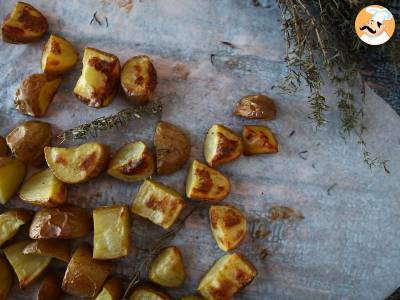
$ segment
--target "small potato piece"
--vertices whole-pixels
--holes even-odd
[[[214,201],[218,201],[222,200],[229,194],[230,190],[230,183],[228,178],[220,172],[202,163],[197,160],[194,160],[189,170],[186,181],[186,193],[187,197],[195,200]]]
[[[204,147],[204,153],[205,159],[209,166],[214,167],[223,164],[227,163],[237,158],[241,155],[243,149],[242,144],[241,138],[228,128],[222,125],[218,124],[214,124],[209,130],[206,137]]]
[[[21,227],[26,224],[32,219],[32,215],[29,211],[22,209],[12,209],[0,214],[0,247],[7,241],[14,237],[20,228]]]
[[[131,210],[134,213],[149,220],[167,230],[174,223],[184,206],[184,200],[175,190],[163,184],[150,180],[145,180],[141,186],[133,202]]]
[[[80,145],[77,147],[64,148],[50,147],[45,147],[44,152],[46,161],[53,174],[60,180],[66,183],[74,184],[84,182],[99,175],[106,167],[109,159],[109,148],[99,143],[91,142]]]
[[[70,70],[74,67],[77,62],[78,58],[78,53],[74,47],[70,42],[63,38],[59,36],[52,34],[49,38],[43,49],[43,52],[41,62],[42,71],[47,74],[57,75],[62,74]]]
[[[28,244],[23,250],[23,254],[33,254],[55,258],[68,263],[70,259],[69,246],[67,240],[36,240]]]
[[[117,277],[113,277],[107,281],[103,287],[100,293],[95,299],[96,300],[120,300],[122,296],[123,292],[123,287],[121,282]]]
[[[55,238],[64,239],[72,239],[82,237],[90,233],[92,228],[90,218],[84,209],[82,208],[71,206],[64,206],[66,207],[50,208],[44,208],[36,212],[31,224],[29,234],[30,238],[35,239],[51,239]]]
[[[7,16],[3,22],[2,27],[2,33],[3,41],[10,43],[29,43],[37,41],[45,34],[48,28],[48,24],[46,18],[35,8],[29,4],[22,2],[17,2],[16,6],[11,13]]]
[[[191,148],[189,139],[183,131],[174,125],[166,122],[159,122],[155,130],[154,139],[154,143],[156,151],[157,173],[159,175],[166,175],[171,174],[182,168],[189,157]]]
[[[268,127],[262,126],[248,125],[243,126],[242,136],[244,148],[244,155],[248,155],[276,153],[278,152],[278,143],[274,135]]]
[[[144,104],[149,103],[156,87],[157,83],[157,74],[155,69],[149,57],[144,55],[139,56],[135,56],[129,59],[124,65],[122,69],[121,76],[121,85],[126,96],[130,100],[137,104]]]
[[[66,184],[61,181],[56,177],[53,174],[49,168],[32,176],[25,181],[22,186],[19,192],[19,197],[24,201],[36,205],[50,207],[55,207],[60,205],[66,202],[67,196],[67,189]]]
[[[30,241],[20,241],[5,248],[4,252],[7,259],[10,263],[14,270],[18,278],[20,288],[24,288],[33,282],[45,270],[51,261],[51,257],[48,257],[31,254],[23,254],[22,251]]]
[[[85,48],[84,52],[82,73],[76,84],[73,92],[80,101],[91,107],[99,108],[107,106],[111,103],[117,91],[118,85],[118,81],[120,74],[120,64],[117,56],[92,48]]]
[[[7,156],[8,152],[8,147],[6,141],[4,137],[0,136],[0,157],[4,157]]]
[[[16,158],[24,163],[35,166],[40,166],[44,161],[44,156],[43,149],[47,146],[49,146],[52,138],[51,125],[48,123],[37,121],[28,121],[18,126],[10,132],[6,138],[9,147]]]
[[[5,300],[12,285],[13,277],[12,271],[11,270],[8,264],[4,258],[0,256],[0,300]]]
[[[147,145],[140,141],[128,143],[119,150],[113,158],[110,163],[107,173],[111,176],[118,179],[129,182],[141,181],[149,177],[154,173],[155,165],[153,155]]]
[[[59,277],[53,273],[49,273],[44,279],[39,289],[38,294],[36,299],[39,300],[59,300],[61,297],[61,281]]]
[[[4,157],[0,157],[0,203],[5,204],[12,198],[17,191],[23,180],[26,172],[26,168],[24,164],[18,160],[13,158]]]
[[[129,298],[129,300],[171,300],[171,298],[166,294],[160,291],[155,288],[148,286],[143,285],[136,288],[135,288],[133,292]]]
[[[75,251],[69,263],[62,282],[62,290],[66,293],[79,297],[92,298],[96,297],[100,291],[107,277],[111,271],[112,266],[111,262],[95,260],[92,257],[92,250],[90,246],[86,244],[83,244]]]
[[[120,205],[114,205],[116,206],[98,207],[93,211],[94,233],[94,240],[93,259],[113,259],[127,256],[130,248],[130,214],[128,206]]]
[[[234,295],[250,283],[255,278],[257,271],[253,265],[243,256],[237,253],[227,254],[219,259],[215,263],[201,281],[198,287],[198,291],[202,294],[203,297],[209,300],[227,300],[232,299]]]
[[[154,282],[164,287],[178,287],[182,285],[186,277],[183,261],[182,255],[178,247],[170,246],[171,247],[164,248],[159,254],[152,262],[149,269],[149,279]]]
[[[246,219],[242,213],[238,209],[233,206],[229,205],[212,205],[209,210],[209,215],[212,233],[220,249],[224,251],[228,251],[236,248],[246,235],[247,227]]]
[[[242,98],[237,105],[234,113],[235,115],[250,119],[258,119],[271,120],[275,119],[276,115],[276,107],[274,103],[270,98],[266,96],[261,94],[255,95],[249,95]]]

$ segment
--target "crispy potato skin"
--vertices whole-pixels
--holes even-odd
[[[6,138],[9,147],[16,158],[24,163],[35,166],[40,166],[44,161],[44,156],[43,149],[47,146],[49,146],[52,138],[51,125],[48,123],[37,121],[28,121],[18,126],[9,133]]]
[[[22,209],[12,209],[0,214],[0,246],[10,239],[15,236],[15,235],[21,227],[29,222],[32,218],[32,212]]]
[[[90,246],[86,244],[83,244],[75,251],[69,263],[62,282],[62,290],[66,293],[79,297],[94,298],[100,291],[107,277],[111,271],[112,266],[111,262],[95,260],[92,257],[92,250]]]
[[[0,300],[6,300],[9,291],[12,286],[13,276],[12,272],[9,266],[9,265],[3,257],[0,257],[0,271],[1,269],[0,276]]]
[[[8,153],[8,148],[6,140],[4,137],[0,136],[0,157],[6,157]]]
[[[244,148],[244,155],[269,154],[278,153],[278,143],[274,135],[271,130],[267,127],[263,126],[249,125],[244,125],[242,132],[242,136]]]
[[[12,158],[4,157],[0,157],[0,179],[1,177],[0,186],[0,203],[5,204],[15,195],[18,189],[25,177],[26,169],[25,165],[20,161],[16,159]]]
[[[66,239],[72,239],[82,237],[90,233],[92,229],[91,219],[84,209],[72,206],[64,206],[66,207],[50,208],[44,208],[36,212],[31,224],[29,234],[30,238],[35,239],[51,239],[55,238]]]
[[[119,278],[115,277],[113,277],[107,281],[103,287],[102,291],[100,293],[96,298],[95,300],[120,300],[122,296],[123,292],[123,287],[121,282]]]
[[[147,285],[142,285],[140,286],[135,288],[132,294],[130,295],[129,300],[142,300],[146,299],[157,300],[169,300],[173,299],[171,298],[166,294],[162,292],[154,287],[151,287]]]
[[[183,131],[174,125],[167,122],[159,122],[156,127],[154,137],[154,142],[156,153],[157,175],[166,175],[171,174],[182,168],[188,159],[190,154],[191,147],[189,138]]]
[[[56,240],[50,239],[52,240],[39,240],[33,241],[24,248],[22,252],[24,254],[34,254],[42,256],[52,257],[68,263],[70,259],[69,246],[67,240]]]
[[[30,43],[38,41],[46,32],[48,28],[48,24],[46,18],[35,8],[31,5],[23,2],[17,2],[17,3],[14,9],[4,20],[1,27],[2,31],[2,37],[5,42],[18,44],[19,43]]]
[[[61,281],[59,277],[55,274],[53,273],[49,273],[44,279],[39,289],[36,300],[59,300],[61,297]]]
[[[124,65],[121,72],[121,85],[124,92],[127,98],[133,102],[141,105],[146,104],[151,101],[151,98],[153,94],[157,84],[157,73],[149,57],[144,55],[139,56],[135,56],[129,59]]]
[[[272,99],[266,96],[261,94],[255,95],[249,95],[242,98],[238,103],[235,109],[234,113],[235,115],[250,119],[258,119],[271,120],[275,119],[276,115],[276,107]]]

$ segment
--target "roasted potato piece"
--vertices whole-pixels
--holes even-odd
[[[238,209],[233,206],[229,205],[212,205],[209,210],[209,215],[211,227],[211,230],[219,248],[224,251],[228,251],[236,248],[246,235],[247,227],[246,219],[242,213]]]
[[[204,145],[204,153],[205,159],[209,166],[215,167],[216,166],[227,163],[237,158],[241,155],[243,149],[242,144],[241,138],[228,128],[222,125],[218,124],[214,124],[209,130],[206,137]]]
[[[11,131],[6,138],[9,147],[16,158],[24,163],[39,167],[44,161],[44,156],[43,149],[50,144],[52,136],[51,129],[51,125],[48,123],[37,121],[28,121],[18,126]]]
[[[133,292],[129,298],[129,300],[171,300],[171,298],[166,294],[152,287],[144,285],[138,287],[136,287]]]
[[[65,240],[36,240],[28,244],[23,250],[23,254],[34,254],[42,256],[50,257],[55,258],[68,263],[70,259],[70,255],[68,242]]]
[[[55,207],[60,205],[66,202],[67,196],[67,189],[66,184],[53,175],[53,174],[49,168],[32,176],[25,181],[20,189],[18,194],[21,199],[26,202],[36,205],[44,206],[49,207]]]
[[[4,157],[7,156],[8,152],[8,147],[6,141],[6,139],[4,137],[0,136],[0,157]]]
[[[67,293],[76,296],[90,298],[94,298],[100,291],[107,277],[111,271],[112,266],[111,262],[95,260],[92,257],[92,250],[90,246],[86,244],[83,244],[75,251],[69,263],[62,282],[62,290]]]
[[[59,36],[52,34],[49,38],[43,49],[42,57],[41,62],[42,71],[47,74],[57,75],[62,74],[70,70],[74,67],[77,62],[78,58],[78,53],[74,47],[70,42],[63,38]]]
[[[249,95],[242,98],[238,103],[235,109],[234,113],[235,115],[250,119],[258,119],[271,120],[275,119],[276,115],[276,107],[272,99],[266,96],[261,94],[255,95]]]
[[[278,143],[274,135],[268,127],[263,126],[249,125],[245,125],[243,128],[242,135],[244,150],[244,155],[248,155],[276,153],[278,152]]]
[[[100,293],[95,299],[96,300],[120,300],[122,296],[123,292],[123,287],[121,282],[117,277],[113,277],[107,281],[103,287]]]
[[[30,238],[35,239],[51,239],[55,238],[64,239],[72,239],[82,237],[90,233],[92,228],[91,224],[91,220],[89,216],[83,208],[71,206],[64,206],[66,207],[50,208],[43,208],[35,213],[34,217],[31,224],[29,234]]]
[[[59,300],[61,297],[61,281],[59,277],[53,273],[49,273],[44,279],[39,289],[36,300]]]
[[[22,2],[17,2],[16,6],[11,13],[7,16],[3,22],[2,27],[2,33],[3,41],[10,43],[29,43],[37,41],[45,34],[48,28],[48,24],[46,18],[35,8],[29,4]]]
[[[141,186],[132,204],[132,212],[142,217],[146,218],[155,224],[167,229],[174,223],[184,206],[184,200],[175,190],[163,184],[150,180],[145,180]]]
[[[93,259],[113,259],[123,257],[128,255],[130,247],[130,223],[130,213],[128,207],[123,205],[114,205],[116,206],[98,207],[93,211],[94,233]]]
[[[18,160],[13,158],[4,157],[0,157],[0,203],[5,204],[12,198],[17,191],[23,180],[26,172],[26,168],[24,164]]]
[[[254,266],[243,256],[237,253],[227,254],[219,259],[215,263],[201,281],[198,287],[198,290],[204,298],[211,300],[227,300],[232,299],[234,295],[251,282],[256,276],[257,272]]]
[[[164,248],[159,254],[152,262],[149,269],[149,279],[155,283],[165,287],[178,287],[182,285],[186,277],[183,261],[182,255],[178,247],[170,246],[171,247]]]
[[[27,286],[33,282],[47,267],[51,261],[51,257],[48,257],[31,254],[23,254],[23,250],[31,241],[20,241],[5,248],[4,252],[7,259],[13,268],[18,278],[20,287],[23,288]]]
[[[7,241],[14,237],[20,228],[21,227],[26,224],[32,219],[32,215],[29,211],[22,209],[12,209],[0,214],[0,247]]]
[[[128,143],[119,150],[113,158],[110,163],[107,173],[111,176],[118,179],[129,182],[141,181],[149,177],[154,173],[155,165],[153,155],[147,145],[140,141]]]
[[[156,87],[157,83],[157,74],[155,69],[149,57],[144,55],[136,56],[129,59],[124,65],[121,72],[121,77],[120,79],[123,90],[127,98],[137,104],[145,104],[150,101]]]
[[[167,122],[159,122],[155,130],[154,138],[154,142],[156,153],[157,175],[166,175],[171,174],[183,167],[189,157],[191,148],[189,139],[183,131],[177,127]]]
[[[74,184],[83,182],[98,176],[103,171],[107,165],[109,157],[109,148],[99,143],[91,142],[80,145],[77,147],[64,148],[50,147],[45,147],[44,152],[46,161],[53,174],[60,180],[66,183]]]
[[[197,160],[194,160],[189,170],[186,181],[186,195],[190,198],[196,200],[214,201],[218,201],[222,200],[229,194],[230,190],[230,183],[228,178],[220,172],[202,163]]]
[[[8,264],[4,258],[0,256],[0,300],[5,300],[7,297],[9,291],[12,286],[13,276],[12,272]]]
[[[203,298],[195,295],[190,295],[192,296],[185,296],[180,298],[180,300],[203,300]]]
[[[118,86],[118,82],[120,74],[120,64],[117,56],[92,48],[85,48],[84,52],[82,73],[76,84],[73,92],[80,101],[91,107],[99,108],[107,106],[111,103],[116,93]]]

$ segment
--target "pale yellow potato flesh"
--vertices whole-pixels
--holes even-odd
[[[8,264],[4,258],[0,256],[0,300],[5,300],[7,297],[9,291],[12,286],[13,275],[11,270]]]
[[[171,300],[171,298],[166,294],[152,287],[146,286],[140,286],[136,288],[135,288],[133,292],[129,298],[129,300]]]
[[[128,206],[120,205],[114,205],[116,206],[102,207],[97,207],[93,212],[94,231],[93,252],[93,259],[113,259],[127,256],[129,252],[131,239],[130,236],[130,214]]]
[[[26,246],[23,250],[23,254],[33,254],[37,255],[50,257],[55,258],[68,263],[70,259],[69,245],[67,240],[61,240],[51,239],[49,240],[39,240],[33,241]]]
[[[21,227],[29,222],[32,218],[32,214],[28,211],[21,209],[12,209],[0,214],[0,246],[2,246],[5,242],[9,240],[16,235],[18,231]]]
[[[4,157],[0,157],[0,203],[5,204],[15,195],[23,180],[26,172],[26,168],[24,164],[17,159]]]
[[[120,300],[122,296],[123,291],[123,287],[121,282],[117,277],[113,277],[107,281],[103,287],[101,291],[95,299],[96,300]]]

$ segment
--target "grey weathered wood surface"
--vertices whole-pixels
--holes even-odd
[[[338,133],[338,112],[330,112],[328,125],[315,132],[308,116],[307,88],[291,97],[279,94],[272,86],[279,84],[285,73],[283,36],[280,30],[279,13],[272,0],[269,8],[254,7],[250,1],[144,0],[135,2],[132,10],[126,12],[114,1],[36,1],[29,1],[46,15],[50,24],[50,31],[64,36],[76,44],[80,51],[87,45],[118,55],[122,63],[131,56],[143,53],[152,56],[159,75],[157,96],[164,96],[164,119],[185,128],[190,135],[193,144],[191,158],[202,158],[203,137],[212,123],[220,122],[239,132],[244,121],[231,116],[233,106],[242,95],[257,92],[266,93],[275,99],[278,107],[278,119],[267,123],[277,135],[280,145],[279,155],[243,158],[221,168],[232,180],[232,192],[225,201],[241,207],[250,218],[262,215],[270,204],[280,204],[298,208],[306,217],[287,237],[279,249],[264,263],[258,260],[248,239],[239,249],[255,263],[259,271],[257,279],[236,298],[245,299],[384,299],[400,284],[400,184],[400,148],[399,117],[383,100],[367,89],[366,101],[369,131],[367,139],[372,149],[390,160],[391,176],[384,175],[380,170],[370,172],[363,163],[358,145],[351,138],[346,144]],[[24,77],[39,70],[42,42],[31,45],[13,45],[0,43],[1,70],[0,87],[0,134],[4,135],[21,121],[28,119],[13,108],[13,99],[17,86]],[[193,216],[173,243],[181,246],[188,272],[188,279],[183,288],[171,292],[175,296],[192,292],[202,275],[222,253],[217,247],[210,233],[207,219],[199,213]],[[71,92],[80,72],[80,65],[65,78],[44,121],[52,122],[57,130],[63,130],[129,106],[120,94],[108,108],[98,110],[89,108],[74,99]],[[104,175],[87,183],[70,187],[69,202],[87,208],[114,203],[130,203],[139,185],[120,183]],[[110,144],[114,150],[132,138],[151,142],[155,118],[133,123],[129,129],[110,132],[99,137],[100,141]],[[132,231],[134,245],[145,246],[160,230],[136,217]],[[133,251],[130,256],[115,263],[115,272],[128,277],[134,268]],[[172,176],[156,178],[183,192],[186,169]],[[24,291],[14,288],[9,299],[29,299],[34,297],[36,285]],[[107,16],[109,26],[88,25],[96,9],[100,18]],[[14,1],[0,1],[0,18],[4,17],[14,5]],[[328,82],[325,88],[333,106],[335,97]],[[24,206],[20,200],[14,198],[6,207]],[[237,46],[234,50],[219,42],[228,41]],[[305,159],[300,158],[297,153],[307,150]],[[333,184],[337,184],[329,195],[326,190]],[[237,62],[233,65],[224,63],[231,59]],[[210,54],[214,54],[214,65],[210,61]],[[293,129],[296,134],[288,138]]]

